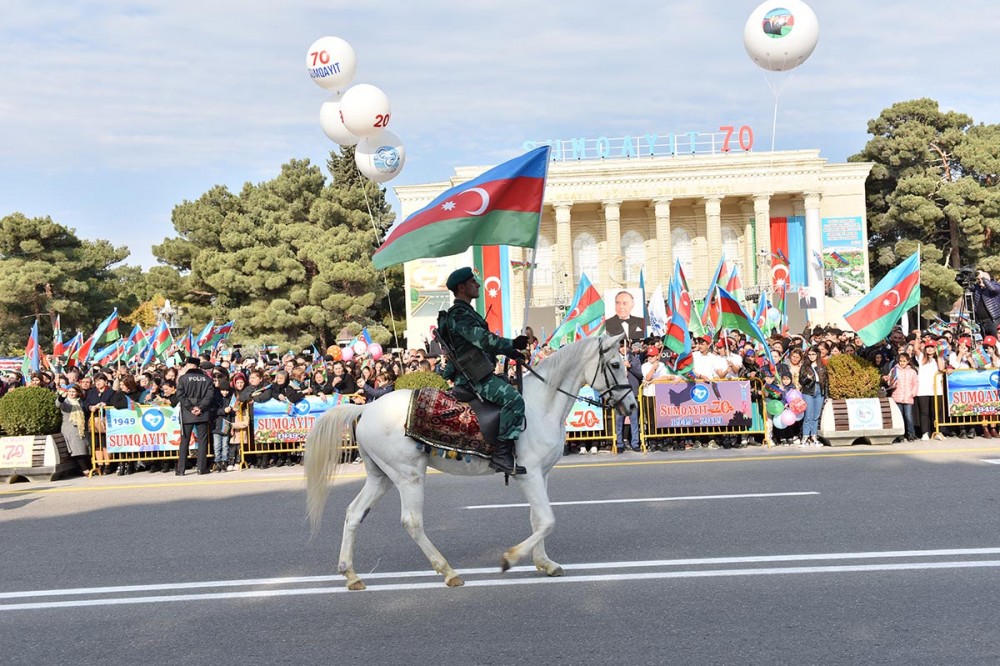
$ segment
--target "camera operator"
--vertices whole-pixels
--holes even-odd
[[[977,274],[975,283],[972,288],[973,300],[973,314],[982,331],[983,335],[996,336],[998,324],[1000,320],[1000,283],[993,280],[988,272],[980,269]]]

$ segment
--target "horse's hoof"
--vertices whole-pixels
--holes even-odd
[[[348,589],[352,591],[361,591],[366,589],[365,585],[362,580],[357,580],[352,582],[347,585]]]
[[[552,569],[546,572],[547,575],[551,577],[559,577],[564,576],[564,571],[562,567],[557,565]]]
[[[460,576],[455,576],[446,580],[446,585],[449,587],[459,587],[464,585],[464,581]]]
[[[506,572],[511,568],[511,564],[505,555],[504,557],[501,558],[501,572]]]

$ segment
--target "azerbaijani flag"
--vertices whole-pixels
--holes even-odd
[[[721,286],[741,303],[745,302],[745,295],[739,271],[738,265],[734,264],[732,267],[726,284]]]
[[[885,339],[905,312],[918,303],[920,298],[920,259],[918,251],[894,268],[851,310],[845,314],[845,319],[866,345],[871,346]]]
[[[215,327],[213,319],[205,326],[195,339],[198,348],[201,349],[211,340]]]
[[[165,321],[161,319],[150,336],[152,352],[158,357],[163,359],[173,344],[173,339]]]
[[[117,332],[118,320],[118,312],[116,307],[110,316],[101,322],[93,334],[86,341],[81,344],[77,353],[79,362],[84,364],[89,361],[96,345],[106,338],[113,341],[119,337]],[[106,335],[114,325],[114,336]]]
[[[546,344],[556,349],[574,340],[578,324],[585,334],[592,335],[603,331],[605,312],[605,306],[602,298],[585,274],[582,274],[580,283],[577,288],[572,307],[561,324],[553,332]]]
[[[60,319],[61,315],[57,314],[53,323],[53,349],[52,356],[59,356],[63,354],[65,350],[65,346],[63,342],[63,336],[61,328],[61,321]]]
[[[98,351],[93,355],[92,362],[98,364],[108,365],[113,363],[121,357],[123,349],[122,345],[122,341],[120,338],[103,349]]]
[[[29,372],[38,372],[41,364],[40,355],[40,350],[38,340],[38,323],[36,319],[33,325],[26,344],[22,366],[22,376],[26,377]]]
[[[549,146],[543,146],[495,167],[472,180],[447,190],[422,209],[410,215],[401,223],[390,230],[386,239],[372,257],[374,268],[381,269],[418,258],[451,256],[463,252],[472,246],[504,245],[533,248],[536,243],[547,172]]]
[[[234,326],[234,319],[222,325],[215,327],[211,338],[208,345],[214,350],[222,340],[228,338],[232,331]]]
[[[66,365],[74,365],[74,363],[77,359],[77,352],[83,341],[83,334],[79,332],[64,346],[63,351],[67,359]]]
[[[763,347],[768,360],[773,365],[773,360],[768,342],[762,331],[749,316],[743,307],[732,294],[722,288],[718,288],[719,318],[719,324],[721,328],[739,330],[747,334],[748,338],[752,339],[760,343]]]
[[[117,340],[121,337],[118,330],[119,322],[118,310],[115,308],[111,316],[106,320],[107,324],[106,324],[103,336],[102,336],[105,342],[112,342]],[[95,344],[100,342],[100,339],[96,339]]]
[[[836,261],[843,266],[847,266],[850,262],[846,259],[837,251],[830,252],[830,257]]]
[[[509,265],[509,248],[505,246],[475,246],[473,250],[473,265],[478,273],[482,288],[480,295],[476,300],[476,310],[486,319],[489,331],[504,337],[512,337],[511,291],[512,287]]]
[[[675,268],[669,289],[671,298],[670,307],[671,312],[679,310],[682,317],[686,322],[690,322],[692,309],[690,295],[688,285],[681,265],[679,259],[675,263]]]
[[[126,346],[121,358],[127,362],[138,356],[143,356],[148,343],[145,335],[140,326],[136,324],[127,339]]]

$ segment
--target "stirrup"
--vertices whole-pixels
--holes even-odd
[[[526,474],[526,469],[522,466],[515,464],[511,467],[508,467],[498,462],[491,458],[489,462],[489,467],[497,472],[502,472],[506,475],[511,476],[516,476]]]

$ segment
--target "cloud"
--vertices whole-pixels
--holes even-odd
[[[731,0],[646,3],[587,0],[551,3],[536,0],[415,2],[303,0],[250,4],[228,0],[86,0],[70,3],[47,0],[7,0],[0,35],[2,164],[0,175],[16,184],[18,178],[75,178],[85,170],[98,190],[79,226],[136,224],[97,196],[122,197],[121,186],[137,178],[155,179],[174,204],[221,183],[233,185],[273,176],[287,159],[306,156],[321,164],[332,147],[318,127],[318,109],[327,94],[310,82],[304,68],[307,47],[318,37],[331,33],[352,42],[358,57],[357,81],[380,85],[394,104],[391,129],[407,144],[408,163],[398,183],[446,179],[457,164],[486,164],[514,154],[524,140],[650,132],[714,131],[720,124],[753,125],[760,146],[768,145],[775,99],[742,47],[743,24],[756,3]],[[812,0],[822,28],[819,45],[809,61],[790,77],[778,101],[778,147],[819,149],[837,161],[862,148],[867,121],[893,102],[927,96],[985,122],[999,122],[1000,94],[994,64],[1000,13],[984,0],[969,0],[946,12],[932,1]],[[170,211],[136,200],[133,209],[160,237],[173,232],[163,221]],[[51,200],[33,202],[34,208],[79,209],[53,192]]]

